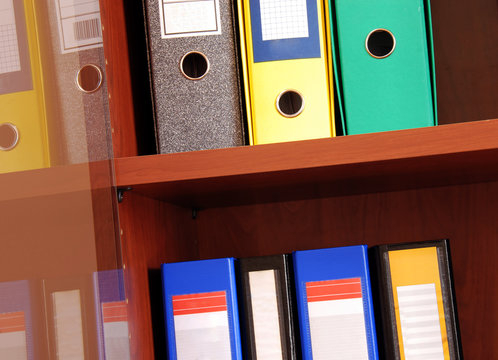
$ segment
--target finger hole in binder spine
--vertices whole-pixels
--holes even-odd
[[[188,53],[183,56],[180,62],[180,70],[183,75],[188,79],[193,80],[199,80],[206,76],[209,70],[209,62],[207,58],[203,53],[193,51]]]
[[[385,58],[392,54],[394,50],[396,45],[396,41],[394,36],[389,30],[383,29],[375,29],[369,33],[366,39],[365,44],[366,49],[369,55],[373,56],[372,57],[380,59]]]
[[[81,67],[77,74],[77,78],[76,80],[78,87],[82,92],[87,93],[92,93],[96,91],[101,87],[102,83],[102,72],[100,68],[96,65],[92,64],[88,64]]]
[[[286,90],[278,95],[276,102],[276,106],[278,111],[282,116],[290,118],[295,117],[302,113],[304,106],[304,99],[302,95],[296,91],[292,90]]]
[[[0,125],[0,150],[5,151],[11,150],[18,144],[19,138],[19,132],[16,126],[10,123],[4,123]]]

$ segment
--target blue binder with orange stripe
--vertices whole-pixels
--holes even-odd
[[[168,359],[197,358],[205,358],[207,353],[211,359],[242,359],[234,264],[234,258],[219,259],[163,264],[161,268],[163,288],[168,354]]]
[[[370,280],[368,266],[367,247],[363,245],[314,250],[296,251],[293,255],[298,311],[303,359],[331,358],[354,359],[378,359],[378,355]]]

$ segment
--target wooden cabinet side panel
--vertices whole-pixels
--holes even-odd
[[[190,210],[182,209],[161,201],[136,195],[132,191],[125,193],[123,201],[119,205],[119,217],[125,279],[125,286],[128,303],[131,355],[132,359],[145,359],[164,358],[165,347],[164,324],[162,309],[162,294],[160,274],[159,270],[161,263],[197,259],[197,244],[194,228],[190,225],[191,217]]]

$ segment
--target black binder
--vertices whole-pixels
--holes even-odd
[[[463,359],[459,332],[455,296],[453,285],[449,247],[447,240],[419,242],[376,246],[370,249],[370,261],[376,313],[377,323],[377,332],[381,334],[379,344],[381,358],[396,359],[422,353],[438,358]]]
[[[242,258],[238,260],[239,294],[242,334],[245,358],[248,359],[266,358],[297,359],[298,351],[296,317],[295,313],[294,286],[292,267],[292,260],[288,254]]]

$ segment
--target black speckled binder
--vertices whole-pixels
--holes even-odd
[[[149,70],[153,97],[158,152],[169,153],[239,146],[244,144],[244,133],[241,89],[239,76],[238,43],[236,32],[234,1],[224,0],[177,2],[162,0],[143,0],[144,5],[149,57]]]

